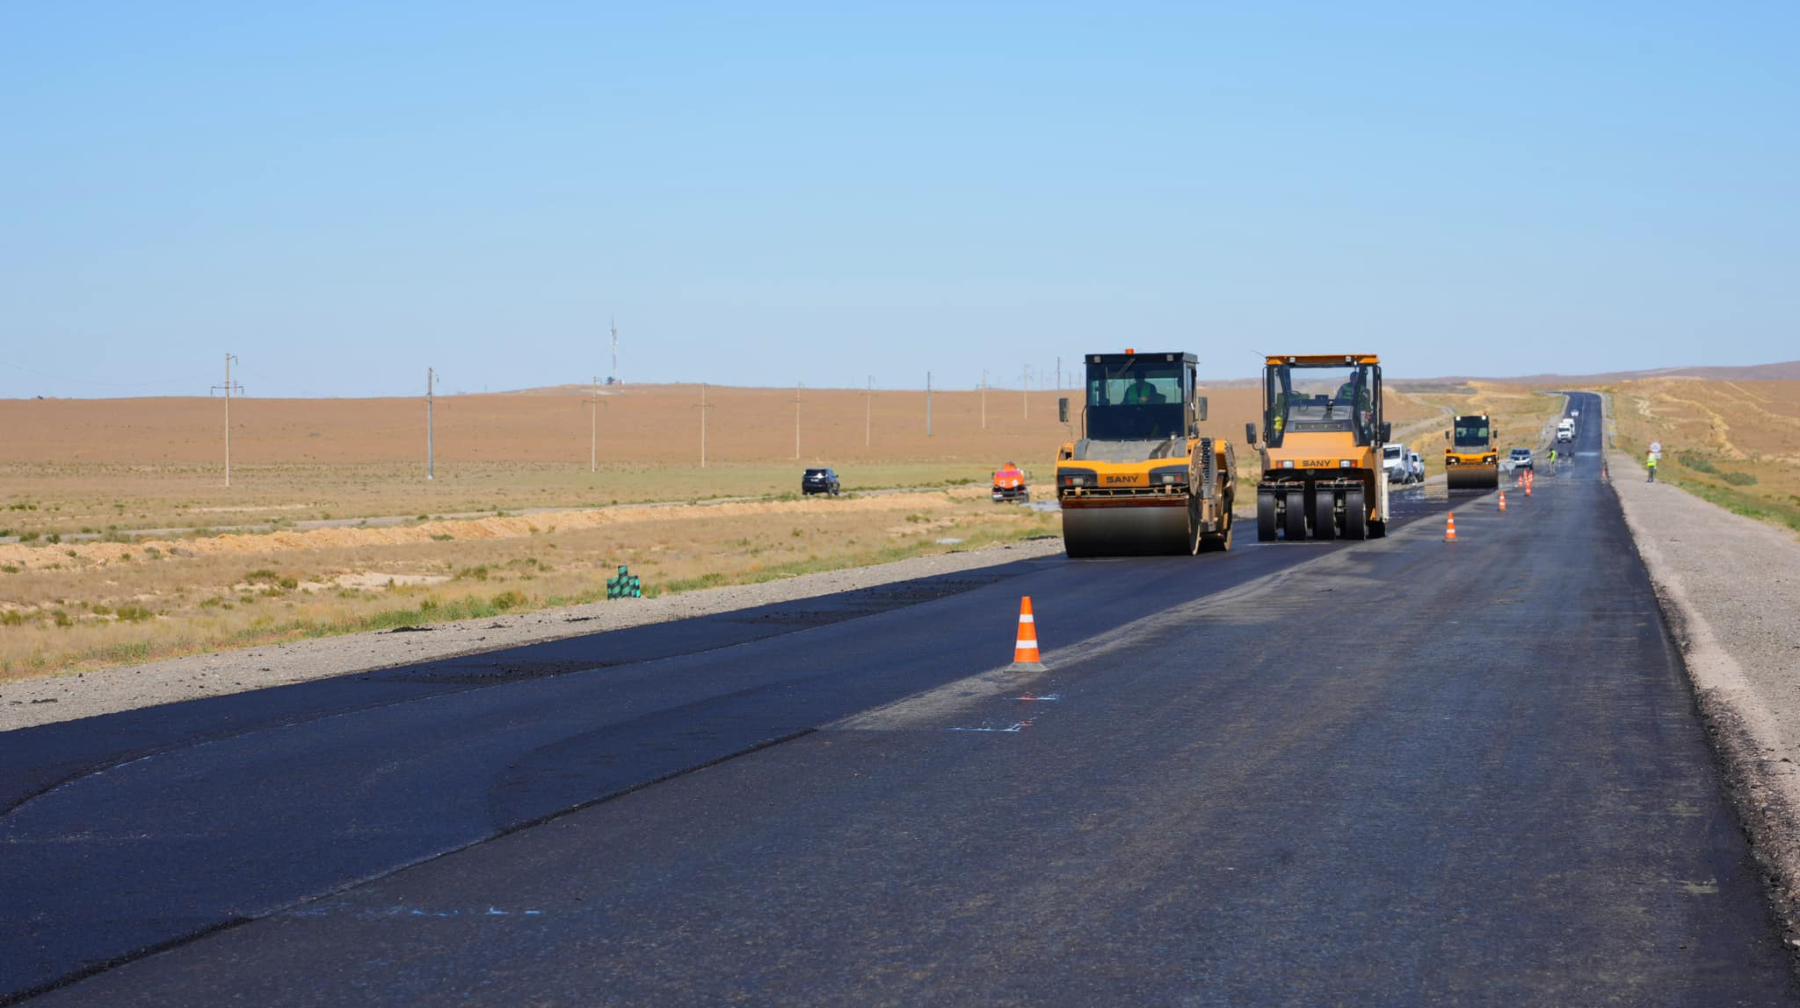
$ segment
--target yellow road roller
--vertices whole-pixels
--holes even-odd
[[[1388,484],[1382,462],[1382,446],[1391,436],[1391,427],[1383,418],[1381,374],[1378,357],[1372,354],[1267,356],[1265,360],[1263,438],[1259,446],[1261,474],[1257,488],[1257,524],[1259,541],[1379,537],[1385,534],[1389,510]],[[1258,446],[1257,428],[1254,422],[1245,426],[1250,445]]]
[[[1061,511],[1065,548],[1068,556],[1185,555],[1230,548],[1235,484],[1233,447],[1225,440],[1200,436],[1199,425],[1206,417],[1206,399],[1197,394],[1197,356],[1179,352],[1142,353],[1132,350],[1086,355],[1082,438],[1062,445],[1057,456],[1055,488]]]
[[[1451,442],[1445,451],[1445,467],[1448,488],[1452,490],[1493,490],[1499,485],[1498,430],[1492,426],[1488,414],[1454,416],[1451,430],[1445,432],[1446,440]]]

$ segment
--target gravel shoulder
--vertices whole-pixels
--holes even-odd
[[[881,565],[817,573],[757,584],[719,587],[650,598],[604,602],[495,617],[429,625],[429,632],[377,631],[179,658],[82,674],[0,683],[0,731],[9,730],[203,697],[216,696],[631,627],[750,608],[1058,554],[1063,548],[1060,537],[916,558]]]
[[[1727,511],[1671,485],[1647,483],[1645,469],[1632,457],[1610,450],[1607,456],[1622,509],[1689,672],[1699,706],[1754,845],[1773,881],[1776,907],[1789,929],[1791,943],[1800,944],[1800,686],[1793,673],[1800,667],[1800,540],[1786,531]]]

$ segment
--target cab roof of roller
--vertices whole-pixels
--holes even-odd
[[[1372,365],[1380,363],[1378,356],[1374,354],[1327,354],[1323,355],[1267,355],[1266,366],[1315,367],[1332,367],[1350,365]]]

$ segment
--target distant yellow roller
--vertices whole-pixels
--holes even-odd
[[[1454,416],[1452,429],[1444,433],[1450,444],[1445,451],[1445,466],[1448,488],[1452,490],[1492,490],[1499,486],[1498,432],[1486,414]]]

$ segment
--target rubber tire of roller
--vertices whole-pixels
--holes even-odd
[[[1313,538],[1320,541],[1328,541],[1336,538],[1337,533],[1335,515],[1335,492],[1319,488],[1315,493],[1313,512]]]
[[[1275,542],[1278,537],[1275,495],[1272,491],[1259,491],[1257,495],[1257,533],[1259,542]]]
[[[1346,490],[1345,506],[1344,538],[1359,540],[1368,538],[1366,501],[1362,487]]]
[[[1305,506],[1305,492],[1297,489],[1284,494],[1287,505],[1285,512],[1285,526],[1284,530],[1287,540],[1295,542],[1305,540],[1307,536]]]

